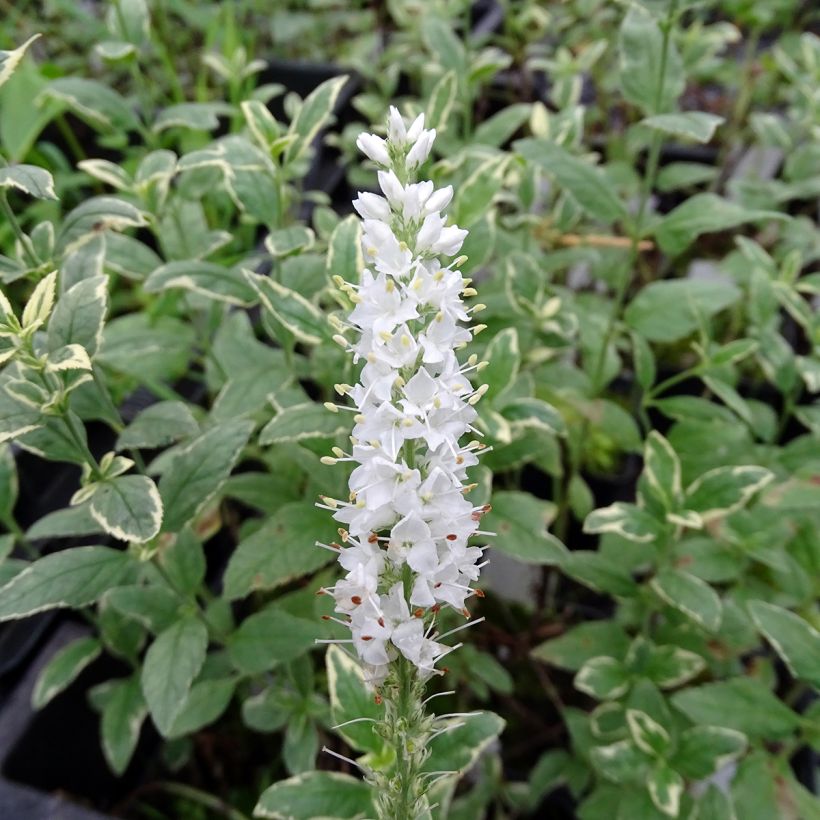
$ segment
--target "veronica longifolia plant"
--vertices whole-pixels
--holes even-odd
[[[472,587],[482,566],[482,548],[467,545],[472,535],[483,535],[479,521],[489,507],[474,507],[465,497],[468,471],[485,445],[475,441],[459,444],[477,416],[473,407],[487,388],[473,388],[468,373],[482,369],[475,355],[461,365],[455,352],[467,344],[480,327],[467,328],[471,316],[461,297],[476,294],[457,269],[467,259],[463,256],[446,266],[442,259],[458,253],[468,232],[447,224],[442,214],[454,194],[450,186],[437,190],[430,181],[414,182],[415,171],[428,157],[436,132],[424,129],[423,114],[407,127],[395,107],[390,109],[387,140],[364,132],[357,145],[377,166],[382,196],[363,192],[353,203],[363,220],[362,241],[367,264],[359,284],[335,280],[356,306],[338,330],[357,336],[352,342],[340,333],[336,338],[363,366],[358,385],[337,384],[337,391],[353,400],[356,412],[351,454],[337,449],[325,462],[350,461],[356,464],[349,481],[350,500],[322,499],[340,524],[341,545],[322,545],[338,550],[345,577],[325,591],[334,597],[340,622],[352,632],[351,642],[363,667],[364,678],[385,704],[384,718],[377,730],[394,747],[396,763],[391,773],[365,772],[375,787],[381,818],[417,818],[428,810],[425,794],[431,778],[420,776],[430,738],[442,728],[425,712],[422,697],[425,680],[440,671],[435,664],[455,648],[441,642],[453,632],[437,634],[437,615],[443,605],[470,616],[464,601],[479,592]]]

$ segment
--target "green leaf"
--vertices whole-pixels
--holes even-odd
[[[524,159],[541,167],[553,176],[558,186],[571,196],[580,208],[599,221],[606,224],[625,219],[627,215],[626,207],[614,192],[612,184],[602,169],[570,153],[565,149],[545,139],[533,139],[518,140],[513,147]]]
[[[198,514],[221,488],[237,461],[254,427],[253,422],[242,420],[235,420],[216,425],[178,451],[160,480],[159,489],[165,512],[163,527],[166,532],[177,532]]]
[[[527,121],[531,115],[532,105],[527,103],[514,103],[502,109],[477,125],[472,138],[474,144],[500,147],[510,139]]]
[[[364,752],[379,753],[384,745],[383,739],[373,731],[374,722],[384,718],[384,706],[376,703],[373,692],[368,690],[364,682],[361,665],[335,645],[329,645],[326,655],[326,667],[332,719],[336,725],[359,719],[370,719],[370,721],[362,720],[335,730],[339,734],[357,751]]]
[[[3,86],[11,76],[22,59],[26,51],[31,44],[41,36],[39,33],[29,38],[24,44],[15,49],[8,51],[4,50],[0,50],[0,86]]]
[[[509,163],[509,157],[505,155],[491,157],[480,164],[458,188],[453,205],[453,219],[460,227],[471,228],[492,207],[493,199],[500,189]]]
[[[694,576],[679,570],[671,569],[663,569],[650,581],[650,586],[663,601],[681,612],[708,632],[714,632],[721,626],[722,608],[719,596],[707,583]]]
[[[510,327],[503,330],[493,337],[484,354],[484,358],[490,363],[482,372],[482,377],[489,387],[485,400],[490,401],[514,382],[519,370],[521,359],[518,334],[514,327]]]
[[[554,516],[554,506],[527,493],[515,491],[498,491],[492,498],[493,509],[484,521],[485,528],[498,534],[492,543],[492,547],[521,561],[533,564],[555,564],[563,560],[567,550],[556,537],[546,531],[546,527]]]
[[[269,253],[275,258],[287,256],[294,253],[308,250],[315,244],[315,234],[311,229],[301,225],[294,225],[289,227],[271,232],[265,239],[265,246]]]
[[[76,640],[59,650],[42,669],[37,678],[32,694],[32,706],[36,709],[40,709],[71,684],[88,665],[100,655],[102,648],[99,641],[92,637],[84,637]]]
[[[534,658],[569,671],[578,671],[588,660],[602,655],[623,660],[628,649],[629,639],[621,626],[609,620],[604,620],[578,624],[559,637],[547,641],[534,648],[531,653]]]
[[[184,593],[196,594],[205,578],[207,568],[205,555],[202,544],[190,529],[184,529],[171,544],[162,544],[158,556],[160,563],[176,588]]]
[[[666,343],[679,341],[698,329],[699,324],[738,301],[742,294],[732,283],[697,279],[655,281],[643,287],[627,307],[624,316],[627,324],[649,341]]]
[[[109,196],[98,196],[87,199],[63,218],[58,238],[58,248],[63,251],[73,249],[79,240],[90,235],[97,234],[107,230],[122,231],[128,228],[139,228],[147,225],[145,213],[129,202],[121,198]]]
[[[286,287],[268,276],[259,275],[246,270],[242,271],[248,282],[254,289],[263,307],[291,333],[298,340],[306,344],[315,345],[327,340],[330,336],[327,318],[314,304],[300,294]]]
[[[506,722],[493,712],[472,712],[469,716],[456,719],[448,719],[452,722],[463,722],[463,724],[434,738],[429,744],[430,756],[425,762],[422,768],[424,772],[453,771],[464,773],[469,769],[482,753],[498,736],[503,730]]]
[[[172,127],[179,127],[202,131],[214,131],[220,126],[219,117],[226,117],[232,115],[234,111],[234,107],[224,102],[202,102],[198,103],[182,103],[163,108],[158,114],[152,127],[152,131],[159,132]]]
[[[674,256],[684,252],[701,234],[721,231],[752,222],[788,219],[785,215],[775,211],[750,209],[712,193],[700,193],[689,198],[661,220],[655,228],[655,235],[661,248],[666,254]],[[701,280],[701,285],[707,283]]]
[[[611,506],[593,511],[586,518],[583,525],[583,531],[587,533],[615,533],[628,540],[640,543],[648,543],[657,539],[661,531],[657,520],[643,509],[635,505],[622,502],[617,502]]]
[[[260,529],[240,542],[229,561],[224,580],[224,595],[230,600],[245,596],[253,590],[275,588],[316,570],[335,559],[331,552],[312,545],[317,541],[327,542],[335,532],[335,523],[328,512],[322,510],[307,502],[293,502],[283,506],[270,517]]]
[[[101,730],[102,749],[109,766],[115,774],[120,775],[124,773],[138,743],[141,727],[147,711],[140,685],[139,675],[135,674],[129,678],[112,682],[106,694],[105,704],[102,711]]]
[[[464,76],[467,68],[467,58],[463,43],[455,34],[451,23],[434,13],[423,15],[421,23],[421,34],[424,45],[430,53],[434,60],[446,69],[455,71],[457,76]]]
[[[684,790],[684,782],[682,777],[668,765],[661,763],[650,772],[647,778],[647,787],[653,803],[659,810],[668,816],[674,818],[679,818],[680,803]]]
[[[195,616],[188,616],[177,621],[162,632],[151,645],[146,654],[141,675],[142,690],[153,720],[160,733],[166,738],[170,735],[174,722],[183,709],[192,683],[199,672],[205,659],[208,642],[208,632],[203,623]]]
[[[629,740],[622,740],[608,745],[591,748],[590,757],[593,765],[605,779],[621,784],[637,782],[647,766],[647,757]]]
[[[361,272],[365,266],[361,245],[361,221],[353,214],[338,222],[329,240],[326,264],[326,270],[329,277],[340,276],[345,282],[356,283],[360,281]]]
[[[303,102],[290,126],[288,134],[295,138],[288,147],[285,154],[287,163],[291,163],[299,159],[306,151],[318,133],[328,122],[333,112],[334,107],[341,91],[348,80],[347,74],[327,80],[317,87]]]
[[[324,405],[313,402],[307,402],[283,408],[261,431],[259,437],[259,444],[263,446],[279,443],[331,438],[350,431],[350,424],[342,414],[330,412]]]
[[[262,794],[253,812],[255,817],[270,818],[274,820],[313,820],[317,818],[335,818],[339,820],[355,820],[359,818],[375,816],[371,787],[364,781],[341,773],[325,771],[312,771],[277,782]]]
[[[203,295],[214,300],[242,307],[247,307],[255,302],[255,290],[248,283],[240,270],[205,261],[192,259],[167,263],[156,269],[144,282],[146,292],[157,293],[170,289],[182,289]]]
[[[653,430],[646,439],[644,451],[644,464],[643,477],[655,496],[659,500],[666,511],[677,511],[682,493],[680,460],[669,442],[659,433]]]
[[[717,176],[717,169],[712,165],[689,162],[673,162],[661,169],[657,177],[657,189],[662,192],[669,192],[704,184],[712,181]]]
[[[33,408],[29,404],[21,402],[10,394],[6,388],[8,386],[3,384],[0,388],[0,443],[11,440],[17,439],[26,433],[37,430],[44,423],[44,419],[38,408]]]
[[[633,741],[638,748],[646,754],[656,757],[663,757],[671,747],[671,739],[666,729],[646,713],[635,709],[626,709],[626,719],[628,728]]]
[[[179,597],[164,586],[134,584],[119,586],[110,590],[103,596],[104,604],[117,612],[138,623],[156,634],[160,633],[175,621],[179,613],[180,603]]]
[[[317,622],[293,616],[282,608],[273,605],[246,618],[239,627],[229,638],[227,643],[228,653],[232,663],[243,674],[259,674],[273,668],[275,665],[293,660],[306,652],[313,647],[319,628]]]
[[[129,542],[143,543],[151,539],[159,532],[163,515],[163,506],[158,490],[152,479],[143,475],[126,475],[103,481],[96,485],[91,501],[91,514],[104,530],[118,539]]]
[[[44,610],[66,607],[80,607],[93,603],[108,589],[121,583],[133,565],[133,559],[125,552],[101,546],[82,546],[49,555],[35,561],[0,589],[0,621],[22,618]]]
[[[749,678],[735,678],[686,689],[672,696],[672,704],[695,723],[730,728],[743,733],[751,738],[764,739],[768,742],[789,736],[799,724],[799,718],[791,709],[775,697],[760,681]]]
[[[319,738],[315,723],[311,717],[302,711],[290,716],[286,729],[284,742],[282,748],[283,758],[287,771],[292,774],[297,774],[315,769],[316,765],[316,759],[319,749]]]
[[[220,678],[199,681],[192,686],[181,710],[175,718],[169,734],[169,738],[177,738],[193,733],[217,720],[228,707],[238,681],[234,678]]]
[[[77,344],[84,348],[90,357],[93,357],[100,346],[108,303],[108,277],[103,275],[83,279],[71,287],[59,298],[48,325],[48,349],[53,352],[66,345]]]
[[[53,538],[63,538],[101,534],[103,530],[90,513],[90,501],[79,505],[58,510],[44,516],[37,521],[27,530],[26,535],[29,540]]]
[[[33,165],[19,164],[0,168],[0,189],[6,189],[13,188],[38,199],[57,200],[58,198],[54,190],[54,183],[52,175],[44,169]]]
[[[195,435],[199,432],[199,427],[188,406],[184,402],[171,400],[157,403],[140,412],[135,418],[119,435],[116,446],[118,450],[141,448],[158,448],[165,447],[179,440]]]
[[[619,33],[618,51],[619,55],[621,91],[626,99],[640,108],[646,114],[659,114],[671,110],[684,89],[685,79],[682,61],[673,42],[668,42],[664,50],[664,35],[654,17],[644,8],[636,4],[632,4],[622,22]]]
[[[754,495],[773,480],[774,474],[766,468],[755,466],[727,466],[713,469],[701,476],[686,489],[685,507],[698,513],[704,523],[723,517],[745,506]]]
[[[56,282],[57,272],[53,271],[38,282],[34,290],[28,300],[22,314],[21,321],[23,328],[35,328],[41,326],[50,316],[54,303],[56,291]]]
[[[576,675],[573,683],[576,689],[585,693],[598,700],[608,700],[620,698],[629,688],[630,680],[627,670],[621,662],[611,657],[602,656],[593,658],[586,662]]]
[[[772,645],[787,666],[794,677],[805,681],[815,687],[820,688],[820,634],[810,623],[794,613],[783,608],[758,599],[749,603],[748,608],[754,623]]]
[[[129,131],[138,129],[139,125],[138,119],[128,103],[120,94],[107,85],[100,82],[79,77],[62,77],[52,81],[41,93],[36,102],[41,105],[43,100],[55,100],[95,127],[100,129]]]
[[[609,556],[594,551],[576,550],[565,554],[560,565],[563,571],[568,575],[593,590],[618,596],[630,597],[636,594],[637,586],[626,567],[622,563]]]
[[[0,519],[8,519],[11,515],[17,500],[19,490],[18,477],[15,459],[11,447],[3,443],[0,447]]]
[[[512,421],[517,429],[525,429],[530,428],[544,431],[559,436],[566,436],[567,430],[563,417],[554,406],[543,400],[536,398],[525,397],[504,403],[502,414],[507,420]]]
[[[706,663],[702,656],[694,652],[673,645],[664,645],[652,648],[648,662],[643,671],[649,679],[659,687],[664,689],[677,687],[699,674],[705,668]]]
[[[660,114],[642,119],[641,124],[662,132],[690,139],[700,143],[708,143],[712,138],[717,127],[726,120],[722,117],[704,112],[689,111],[666,114]]]
[[[455,71],[449,70],[441,77],[434,86],[426,107],[425,127],[434,128],[439,132],[446,130],[450,118],[453,105],[455,101],[458,88],[458,78]]]
[[[696,726],[688,729],[680,736],[677,749],[671,762],[675,769],[691,780],[702,780],[712,775],[721,769],[728,763],[738,758],[746,751],[747,739],[743,733],[732,729],[715,726]]]

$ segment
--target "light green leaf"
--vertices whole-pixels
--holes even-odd
[[[81,607],[92,603],[109,588],[121,583],[133,565],[133,559],[125,552],[101,546],[84,546],[69,549],[46,556],[35,561],[0,589],[0,621],[22,618],[44,610],[66,607]]]
[[[290,126],[288,134],[295,138],[288,147],[285,154],[287,162],[291,163],[299,159],[306,151],[322,128],[328,123],[341,90],[348,81],[347,75],[342,75],[328,80],[317,87],[303,102]]]
[[[815,687],[820,688],[820,633],[807,621],[798,615],[783,608],[758,599],[749,603],[748,608],[754,623],[772,645],[783,660],[794,677],[805,681]]]
[[[199,681],[192,686],[184,704],[174,721],[169,734],[170,739],[181,737],[193,733],[217,720],[228,707],[237,684],[237,678],[220,678]]]
[[[601,656],[624,659],[629,645],[629,639],[621,626],[609,620],[582,623],[569,629],[565,634],[542,643],[530,652],[533,657],[557,667],[571,671],[577,671],[590,659]]]
[[[723,122],[725,118],[704,112],[689,111],[667,114],[661,114],[645,118],[640,123],[649,127],[663,132],[690,139],[700,143],[706,143],[710,141],[717,127]]]
[[[201,260],[171,261],[156,269],[144,282],[145,292],[156,293],[170,289],[182,289],[191,291],[228,304],[247,307],[255,301],[255,290],[248,284],[240,270]]]
[[[383,719],[385,707],[376,703],[373,692],[365,686],[361,665],[336,645],[329,645],[326,655],[326,667],[332,719],[335,725],[341,724],[351,720],[364,719],[336,730],[356,751],[379,754],[385,741],[373,731],[374,722]]]
[[[205,578],[207,568],[203,545],[190,529],[184,529],[171,544],[166,544],[161,547],[158,557],[160,563],[176,588],[184,593],[196,594]]]
[[[483,527],[498,534],[492,541],[492,547],[525,563],[548,565],[561,562],[566,554],[566,549],[555,536],[547,532],[547,526],[554,516],[554,505],[540,500],[527,493],[515,491],[499,491],[492,496],[492,511],[484,518]]]
[[[627,307],[624,316],[627,324],[650,342],[675,342],[687,336],[697,329],[700,323],[738,301],[742,294],[733,284],[726,282],[689,279],[656,281],[642,288]]]
[[[142,692],[158,731],[165,737],[169,736],[176,718],[182,711],[193,681],[200,670],[205,659],[208,642],[207,629],[197,617],[191,616],[181,619],[162,632],[151,645],[146,654],[141,675]]]
[[[679,818],[680,803],[684,790],[684,782],[682,777],[668,765],[661,763],[650,772],[647,778],[647,787],[653,803],[659,810],[668,816],[674,818]]]
[[[684,504],[687,509],[697,512],[705,524],[714,519],[724,517],[745,506],[755,494],[773,480],[774,474],[766,468],[755,466],[727,466],[713,469],[701,476],[687,488]]]
[[[139,675],[135,674],[129,678],[114,681],[106,693],[105,704],[102,711],[101,732],[102,747],[107,762],[113,772],[118,775],[123,774],[136,748],[139,739],[141,727],[147,711],[140,685]]]
[[[99,656],[102,648],[99,641],[92,637],[84,637],[76,640],[59,650],[42,669],[38,675],[32,694],[31,702],[34,709],[40,709],[71,684],[87,666]]]
[[[623,95],[630,102],[640,107],[645,114],[660,114],[673,108],[677,99],[684,90],[685,79],[682,61],[673,42],[668,42],[664,49],[664,36],[654,17],[644,8],[636,4],[632,4],[623,20],[619,33],[618,49],[620,68],[620,84]]]
[[[458,78],[455,71],[449,70],[437,82],[433,88],[428,101],[425,114],[425,128],[435,128],[439,133],[446,130],[458,89]]]
[[[65,252],[81,239],[91,234],[97,234],[105,230],[120,231],[130,228],[144,227],[147,223],[144,212],[129,202],[117,197],[107,196],[97,196],[86,200],[64,217],[58,238],[58,248]]]
[[[732,729],[715,726],[695,726],[688,729],[681,735],[676,752],[671,762],[675,769],[691,780],[702,780],[712,775],[743,754],[747,747],[747,738],[743,733]]]
[[[607,555],[595,551],[583,550],[575,550],[566,553],[561,562],[561,569],[571,577],[593,590],[618,596],[630,597],[636,594],[638,587],[624,564]]]
[[[90,357],[94,356],[100,345],[108,304],[108,276],[100,275],[84,279],[71,287],[60,296],[48,325],[48,350],[54,351],[61,347],[76,343],[84,348]]]
[[[180,597],[165,586],[137,584],[116,586],[105,594],[103,600],[104,607],[108,607],[136,622],[155,634],[160,633],[174,622],[179,614],[180,606]]]
[[[681,467],[680,460],[669,442],[659,433],[653,430],[646,439],[644,451],[644,464],[643,477],[655,496],[667,511],[677,511],[682,494],[681,473]]]
[[[615,533],[626,539],[639,543],[647,543],[656,540],[661,531],[658,521],[651,515],[643,509],[635,505],[622,502],[617,502],[611,506],[595,510],[586,517],[583,526],[584,533]]]
[[[157,116],[152,127],[152,131],[159,132],[172,127],[188,128],[192,130],[207,131],[214,131],[220,126],[219,117],[227,117],[234,113],[234,107],[224,102],[201,102],[199,103],[182,103],[163,108]]]
[[[634,709],[626,709],[626,722],[633,741],[638,748],[646,754],[656,757],[663,757],[671,747],[671,739],[668,731],[645,712]]]
[[[135,448],[157,448],[164,447],[181,439],[196,435],[199,431],[199,427],[187,404],[181,401],[163,401],[148,407],[137,415],[133,422],[124,429],[117,439],[117,450]]]
[[[166,532],[177,532],[203,509],[224,484],[237,461],[253,429],[253,421],[235,420],[216,425],[176,452],[169,466],[160,479],[159,488],[165,513],[163,527]]]
[[[714,633],[720,626],[722,614],[722,606],[719,596],[707,583],[692,575],[676,569],[663,569],[650,581],[650,586],[665,603],[677,609],[704,629]]]
[[[459,722],[464,724],[434,738],[429,744],[430,756],[422,767],[424,772],[456,771],[463,775],[472,766],[482,753],[498,736],[504,729],[505,721],[499,716],[491,712],[482,711],[457,719],[450,719],[452,723]]]
[[[95,127],[108,130],[116,129],[126,131],[135,130],[140,126],[137,117],[125,99],[117,92],[107,85],[100,82],[79,77],[62,77],[52,81],[41,93],[34,104],[42,105],[43,100],[56,100]]]
[[[559,187],[572,197],[579,206],[592,217],[607,225],[627,217],[626,207],[613,191],[613,186],[602,169],[572,154],[564,148],[545,139],[533,139],[518,140],[513,147],[524,159],[541,167],[553,176]]]
[[[350,431],[350,424],[344,416],[330,411],[322,405],[315,402],[307,402],[283,408],[260,432],[259,443],[264,446],[279,443],[331,438]]]
[[[318,540],[327,543],[335,534],[335,525],[329,513],[306,502],[292,502],[279,508],[260,529],[240,542],[229,561],[224,580],[224,594],[230,600],[243,597],[253,590],[275,588],[316,570],[334,560],[333,552],[312,545]]]
[[[38,282],[23,311],[21,319],[22,326],[27,329],[40,327],[48,318],[51,313],[55,301],[57,272],[53,271]]]
[[[272,668],[277,664],[292,661],[312,648],[318,633],[319,627],[317,621],[296,617],[278,606],[272,605],[246,618],[235,632],[228,638],[227,647],[229,656],[236,669],[245,674],[259,674]]]
[[[672,696],[672,704],[695,723],[734,729],[750,737],[769,742],[789,736],[799,724],[799,717],[781,701],[759,680],[748,678],[734,678],[729,680],[715,682],[685,689]]]
[[[294,253],[308,250],[315,244],[315,235],[313,230],[302,225],[295,225],[271,232],[265,239],[265,247],[274,258],[284,257]]]
[[[58,198],[54,190],[54,183],[52,175],[44,169],[33,165],[19,164],[0,168],[0,189],[13,188],[36,198],[51,200],[57,200]]]
[[[588,660],[578,672],[573,682],[576,689],[598,700],[608,700],[620,698],[629,688],[630,680],[627,670],[621,662],[612,657],[600,656]]]
[[[483,357],[490,363],[482,372],[482,377],[489,387],[485,401],[491,401],[515,381],[520,367],[521,357],[517,330],[513,327],[509,327],[496,334],[490,342]]]
[[[360,281],[361,271],[365,268],[361,245],[361,221],[354,215],[350,215],[338,223],[334,229],[329,241],[326,268],[329,277],[340,276],[345,282],[356,283]]]
[[[674,256],[684,252],[701,234],[721,231],[751,222],[789,219],[785,215],[775,211],[749,209],[739,204],[722,198],[712,193],[700,193],[689,198],[661,220],[655,229],[655,235],[661,248],[666,254]]]
[[[367,817],[375,817],[375,808],[373,804],[371,787],[364,781],[341,773],[326,771],[311,771],[275,783],[262,794],[253,812],[255,817],[270,818],[274,820],[315,820],[319,818],[334,818],[338,820],[354,820]]]
[[[29,38],[26,42],[17,48],[9,51],[0,50],[0,86],[3,86],[11,76],[22,59],[26,51],[31,44],[42,35],[38,33]]]
[[[315,345],[330,338],[330,334],[326,316],[315,305],[300,294],[286,287],[268,276],[259,275],[243,269],[246,279],[256,292],[264,308],[283,324],[290,333],[303,343]]]
[[[26,433],[37,430],[44,423],[44,418],[38,409],[20,401],[11,395],[5,386],[0,386],[0,443],[19,438]]]
[[[509,421],[513,422],[515,428],[520,429],[532,428],[545,431],[558,436],[565,436],[567,431],[565,422],[559,411],[552,405],[542,399],[526,397],[503,403],[502,415]]]
[[[647,757],[629,740],[622,740],[611,744],[592,748],[589,756],[594,766],[606,779],[619,784],[636,782],[647,768]]]
[[[532,109],[532,105],[527,103],[515,103],[509,105],[480,123],[476,128],[472,138],[474,144],[487,145],[494,147],[500,147],[510,139],[529,119]]]
[[[151,539],[159,532],[163,515],[163,507],[159,492],[152,479],[143,475],[125,475],[101,482],[97,485],[91,500],[91,514],[104,530],[118,539],[129,542],[142,543]]]
[[[668,645],[653,647],[648,662],[644,670],[647,677],[660,688],[664,689],[677,687],[699,674],[707,666],[704,658],[696,653],[676,646]]]

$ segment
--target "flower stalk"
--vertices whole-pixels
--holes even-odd
[[[355,407],[328,405],[333,410],[354,410],[350,453],[336,447],[324,463],[354,463],[347,500],[323,497],[319,506],[329,509],[340,524],[340,542],[319,545],[336,551],[345,576],[332,587],[320,591],[334,596],[337,621],[347,627],[366,682],[384,705],[384,718],[373,728],[395,752],[390,770],[364,773],[374,786],[379,817],[400,820],[424,816],[429,808],[426,794],[433,777],[423,771],[431,739],[454,724],[439,725],[424,707],[424,684],[431,676],[444,673],[436,664],[455,647],[440,642],[437,615],[446,606],[471,619],[466,600],[481,593],[472,586],[479,578],[483,549],[469,544],[489,506],[475,506],[465,497],[474,485],[467,484],[467,471],[487,448],[478,439],[461,444],[476,418],[475,406],[487,386],[474,387],[471,378],[486,365],[472,355],[462,365],[456,355],[483,326],[470,326],[471,312],[462,300],[477,293],[459,271],[467,257],[456,257],[468,232],[449,223],[443,212],[453,198],[452,186],[436,189],[431,181],[415,181],[418,168],[428,159],[436,131],[425,129],[423,114],[408,126],[394,107],[390,109],[386,139],[364,132],[356,143],[377,166],[382,195],[361,192],[353,204],[362,219],[362,244],[366,265],[357,284],[333,279],[354,306],[346,321],[334,319],[335,339],[363,366],[357,385],[336,384],[336,392],[349,398]]]

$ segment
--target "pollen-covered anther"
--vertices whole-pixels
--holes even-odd
[[[374,544],[378,542],[378,536],[375,532],[371,532],[368,536],[367,540],[368,542],[369,543]]]
[[[354,605],[359,606],[362,602],[362,600],[360,596],[356,595],[352,596],[351,597],[351,601]]]
[[[475,596],[479,598],[486,598],[485,594],[483,590],[475,587],[474,592]]]
[[[360,640],[367,642],[373,640],[373,636],[367,635],[362,635]]]
[[[418,608],[413,613],[414,617],[419,618],[423,618],[424,616],[424,611],[422,608]]]
[[[446,535],[446,539],[449,541],[456,541],[458,538],[457,534],[451,533]]]

